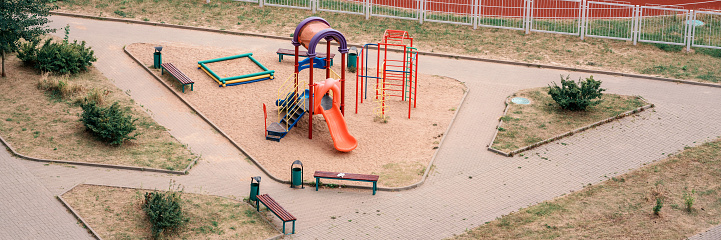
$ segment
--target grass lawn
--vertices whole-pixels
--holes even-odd
[[[96,232],[103,239],[149,239],[151,235],[150,223],[142,207],[146,190],[89,185],[79,185],[62,196]],[[169,239],[266,239],[279,233],[264,221],[254,208],[245,203],[220,197],[187,193],[183,193],[181,199],[181,207],[189,222],[175,234],[170,235]]]
[[[215,0],[208,4],[201,0],[124,0],[120,1],[102,0],[63,0],[56,3],[61,7],[60,11],[80,13],[95,16],[123,18],[183,25],[207,27],[218,29],[259,33],[280,36],[290,36],[297,24],[303,19],[310,16],[320,16],[329,21],[334,29],[341,31],[351,43],[360,44],[378,42],[386,29],[407,30],[415,39],[414,43],[420,51],[448,53],[496,59],[588,69],[597,69],[633,73],[639,73],[681,79],[690,79],[708,82],[721,82],[721,50],[695,48],[691,53],[683,52],[680,46],[641,44],[634,46],[630,42],[593,38],[588,38],[583,42],[580,37],[554,34],[534,33],[526,35],[523,31],[488,28],[481,28],[474,30],[469,26],[425,22],[421,25],[416,21],[375,17],[365,20],[365,16],[325,12],[312,13],[308,10],[273,7],[259,7],[258,4],[225,0]],[[290,41],[287,46],[278,47],[291,47]]]
[[[521,90],[515,96],[529,99],[532,103],[527,105],[517,104],[510,102],[505,116],[502,117],[503,123],[498,129],[498,133],[493,143],[492,148],[508,153],[512,151],[553,137],[571,131],[643,106],[647,104],[638,97],[612,94],[603,94],[601,103],[590,107],[585,111],[567,111],[560,108],[547,92],[547,87]]]
[[[588,186],[580,191],[526,208],[494,220],[453,239],[684,239],[721,223],[721,144],[721,139],[695,147],[691,147],[682,152],[656,163],[650,164],[626,174],[614,177],[599,184]],[[663,206],[657,216],[652,211],[659,198]]]
[[[37,158],[155,168],[182,171],[196,158],[191,152],[168,133],[167,129],[157,123],[137,104],[92,66],[90,71],[72,76],[39,75],[33,68],[24,66],[20,60],[12,56],[6,61],[7,78],[0,79],[3,86],[0,90],[0,134],[21,154]],[[135,140],[126,141],[122,146],[116,147],[106,144],[92,136],[79,120],[82,113],[79,103],[83,98],[92,95],[103,99],[106,106],[117,100],[124,106],[128,106],[134,117],[140,119],[135,123],[137,128],[132,134],[139,133]],[[43,81],[47,83],[62,81],[67,84],[66,92],[40,90],[38,84]]]

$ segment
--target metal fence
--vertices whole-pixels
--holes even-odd
[[[418,21],[421,25],[424,21],[472,26],[474,29],[478,27],[502,28],[525,31],[525,33],[538,32],[579,36],[582,40],[586,37],[602,38],[632,41],[634,45],[638,42],[656,43],[686,46],[688,50],[693,47],[721,49],[721,11],[711,10],[701,10],[697,11],[661,6],[641,6],[607,0],[433,0],[235,0],[240,1],[257,3],[261,6],[272,6],[305,9],[315,12],[320,11],[362,15],[367,19],[371,17],[383,17]]]

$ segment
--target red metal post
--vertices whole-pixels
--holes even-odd
[[[356,81],[355,98],[356,102],[355,107],[355,112],[357,115],[358,111],[358,99],[359,81],[359,76],[358,78],[359,73],[359,69],[356,69]],[[359,63],[358,62],[356,58],[356,63]],[[360,66],[357,64],[356,67]],[[357,56],[355,57],[357,58]]]
[[[299,46],[295,46],[295,57],[294,55],[295,61],[295,80],[294,78],[295,91],[296,95],[298,92],[298,82],[299,64]]]
[[[331,41],[329,40],[327,40],[327,44],[326,61],[326,79],[329,78],[330,78],[330,65],[331,59],[330,61],[331,47]]]
[[[419,55],[417,51],[416,52],[415,61],[416,59],[415,68],[415,74],[413,77],[415,78],[414,82],[415,86],[414,87],[414,96],[413,100],[414,102],[413,107],[416,108],[417,94],[417,85],[418,77],[417,79],[418,71],[418,61]]]
[[[264,127],[265,131],[264,133],[266,137],[267,135],[267,112],[265,103],[263,103],[263,107],[264,119]]]
[[[314,56],[310,57],[309,76],[309,82],[308,86],[309,90],[309,110],[308,108],[309,114],[309,131],[308,135],[309,139],[312,139],[312,124],[314,107],[314,103],[313,74],[314,69],[313,68]]]
[[[376,86],[376,90],[375,99],[378,99],[378,88],[380,79],[378,78],[381,76],[380,69],[380,45],[381,47],[380,41],[377,46],[377,51],[378,55],[377,56],[377,70],[376,79],[377,81]]]
[[[405,72],[406,68],[406,61],[407,63],[406,54],[407,49],[404,45],[403,53],[403,57],[402,55],[403,61],[403,69],[402,69],[404,73],[403,72],[402,82],[403,80],[402,87],[402,91],[401,93],[402,101],[405,100],[405,92],[406,80],[406,76],[407,76]],[[410,102],[410,99],[409,100]]]

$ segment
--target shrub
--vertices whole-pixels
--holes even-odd
[[[136,129],[134,124],[137,119],[135,119],[125,110],[121,110],[118,102],[113,103],[110,107],[101,107],[95,102],[87,100],[81,105],[83,112],[81,120],[89,131],[102,140],[112,145],[120,145],[126,140],[135,139],[136,134],[132,136],[128,135]]]
[[[88,67],[97,60],[94,55],[94,51],[90,47],[86,47],[84,41],[79,44],[77,41],[70,42],[66,41],[57,42],[53,42],[52,39],[47,39],[42,46],[38,48],[38,41],[35,41],[22,44],[17,57],[22,60],[25,64],[30,65],[43,72],[50,72],[58,74],[74,74],[83,71],[87,71]]]
[[[143,205],[143,209],[152,225],[151,228],[153,238],[157,239],[165,232],[175,231],[189,220],[184,215],[180,204],[181,200],[181,196],[180,192],[172,191],[168,192],[146,192],[145,197],[145,201]]]
[[[659,215],[660,211],[663,206],[663,202],[662,202],[661,198],[656,198],[656,204],[653,208],[653,211],[654,215]]]
[[[691,212],[692,210],[693,205],[695,201],[695,199],[693,196],[693,195],[695,192],[695,190],[692,190],[691,193],[686,192],[683,196],[687,211]]]
[[[600,87],[602,82],[594,80],[592,75],[583,82],[580,78],[577,83],[572,80],[571,81],[569,75],[565,79],[561,75],[561,84],[560,88],[554,81],[552,86],[548,86],[548,93],[553,99],[557,103],[564,109],[574,111],[585,110],[590,106],[598,105],[602,100],[593,100],[602,97],[602,92],[606,90]]]
[[[69,79],[48,78],[47,74],[44,74],[41,79],[37,84],[37,89],[44,90],[49,92],[53,95],[63,99],[66,99],[78,93],[83,91],[83,87],[67,80]]]

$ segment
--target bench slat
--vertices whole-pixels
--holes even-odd
[[[265,205],[273,212],[280,217],[282,221],[285,222],[290,221],[297,220],[293,215],[288,212],[282,207],[272,198],[267,194],[257,195],[257,199]]]
[[[378,181],[379,177],[378,175],[355,174],[353,173],[345,173],[345,174],[342,178],[337,176],[340,172],[331,172],[319,171],[315,171],[314,176],[315,177],[329,178],[336,179],[351,179],[355,180],[374,181]]]
[[[161,66],[162,67],[180,82],[183,84],[191,84],[195,82],[192,80],[183,73],[178,69],[171,63],[162,63]]]

